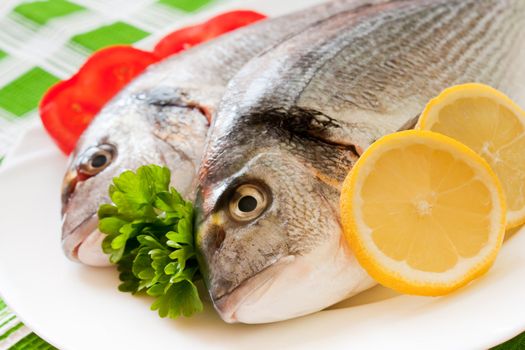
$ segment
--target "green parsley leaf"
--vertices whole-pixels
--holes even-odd
[[[164,317],[176,318],[182,315],[188,317],[197,312],[202,311],[203,306],[198,294],[196,286],[190,280],[185,280],[173,285],[172,285],[160,295],[150,308],[153,310],[158,310],[159,316]]]
[[[155,165],[139,167],[136,172],[127,171],[115,178],[109,189],[109,195],[113,203],[100,205],[98,212],[100,231],[107,235],[102,244],[103,251],[110,255],[110,261],[118,266],[120,281],[119,291],[134,293],[144,291],[155,299],[151,307],[162,317],[176,318],[182,315],[188,317],[203,310],[203,306],[194,283],[199,277],[198,267],[195,255],[193,232],[193,205],[185,201],[174,188],[169,188],[170,176],[169,169]]]

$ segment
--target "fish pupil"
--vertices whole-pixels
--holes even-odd
[[[244,196],[239,200],[238,205],[239,210],[246,213],[251,212],[256,209],[257,205],[257,199],[252,196]]]
[[[94,157],[91,162],[92,167],[97,168],[98,168],[106,164],[107,160],[107,157],[104,155],[98,155]]]

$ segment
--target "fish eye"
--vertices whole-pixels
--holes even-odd
[[[247,221],[252,220],[260,216],[267,207],[268,205],[268,197],[264,189],[258,186],[250,184],[245,184],[238,187],[233,194],[229,203],[229,213],[236,221]]]
[[[116,152],[114,146],[107,144],[102,144],[97,146],[91,147],[86,150],[80,158],[78,165],[78,170],[83,174],[90,176],[96,175],[107,167],[113,160]]]

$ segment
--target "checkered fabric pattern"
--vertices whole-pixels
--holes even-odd
[[[133,44],[138,48],[151,49],[154,43],[164,35],[192,20],[201,11],[221,4],[229,0],[36,0],[20,1],[0,0],[0,162],[14,143],[31,124],[38,123],[37,105],[44,92],[53,84],[72,75],[92,52],[107,46],[117,44]],[[35,349],[44,350],[55,349],[29,330],[7,307],[0,299],[0,349]]]
[[[153,43],[164,34],[178,27],[191,15],[227,0],[58,0],[15,1],[2,0],[0,4],[0,158],[5,155],[13,143],[29,125],[35,122],[37,105],[43,93],[56,82],[72,75],[91,53],[106,46],[117,44],[133,44],[141,48],[150,48]]]
[[[36,108],[43,93],[56,82],[71,76],[92,52],[107,46],[117,44],[133,44],[139,48],[150,49],[159,38],[184,24],[190,16],[198,15],[198,12],[229,0],[31,0],[27,1],[15,0],[0,0],[0,162],[18,137],[33,123],[38,123]],[[33,350],[55,349],[29,330],[8,308],[4,302],[0,299],[0,349]],[[510,342],[501,345],[497,350],[512,350],[525,349],[525,333]]]

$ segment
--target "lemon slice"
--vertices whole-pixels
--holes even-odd
[[[458,86],[447,89],[429,103],[420,117],[418,124],[419,129],[435,131],[453,138],[465,144],[479,154],[487,161],[498,176],[504,189],[508,209],[507,214],[507,228],[515,227],[525,223],[525,112],[504,94],[486,85],[472,83]]]
[[[361,265],[381,284],[404,293],[422,295],[443,295],[460,287],[486,272],[494,261],[502,243],[506,221],[506,211],[503,191],[498,179],[489,166],[481,157],[464,145],[446,136],[428,131],[410,130],[386,136],[371,145],[361,157],[345,180],[341,195],[341,215],[345,236]]]

